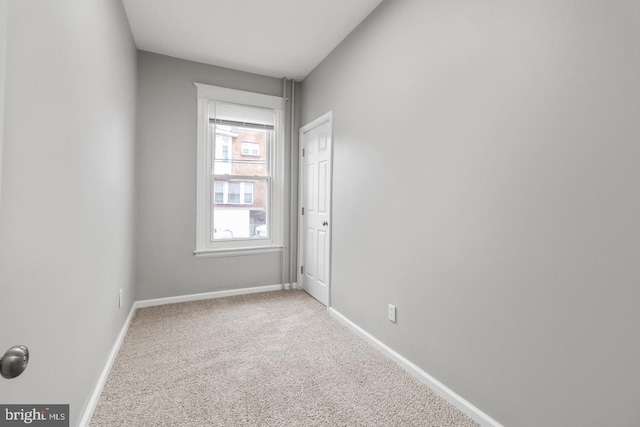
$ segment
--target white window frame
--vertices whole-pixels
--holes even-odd
[[[197,177],[196,226],[196,247],[194,252],[195,256],[238,255],[245,255],[282,250],[283,243],[284,181],[284,118],[285,100],[281,97],[267,95],[197,83],[193,83],[197,89]],[[275,113],[274,142],[268,148],[270,183],[267,205],[269,210],[267,218],[270,238],[260,238],[211,241],[213,196],[211,174],[212,166],[211,139],[208,112],[208,106],[210,101],[216,101],[272,109]]]

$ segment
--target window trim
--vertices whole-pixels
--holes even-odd
[[[196,241],[194,255],[199,256],[211,256],[212,254],[229,255],[264,253],[265,250],[281,250],[283,245],[284,185],[284,120],[285,100],[280,97],[232,89],[198,83],[194,83],[197,89],[197,150]],[[209,129],[208,106],[210,101],[226,102],[275,110],[274,142],[269,148],[271,157],[270,170],[271,185],[268,197],[270,237],[259,239],[243,239],[214,242],[210,241],[210,231],[208,226],[211,222],[210,212],[213,200],[211,173],[211,148],[209,142],[210,133]]]

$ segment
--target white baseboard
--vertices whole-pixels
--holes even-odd
[[[336,310],[330,307],[328,310],[331,315],[361,337],[371,344],[387,357],[395,362],[411,375],[426,385],[436,393],[477,423],[484,427],[503,427],[502,425],[443,384],[410,361],[380,341],[372,335],[354,323]]]
[[[217,298],[263,292],[283,290],[283,284],[278,284],[276,285],[272,285],[248,288],[219,291],[171,297],[136,301],[135,306],[137,308],[141,308],[168,304],[185,302]]]
[[[134,303],[108,356],[93,392],[85,408],[80,422],[78,427],[88,427],[94,413],[114,362],[131,323],[134,314],[136,310],[136,305]]]
[[[285,283],[284,285],[284,289],[287,290],[292,290],[298,289],[298,284],[296,283]]]

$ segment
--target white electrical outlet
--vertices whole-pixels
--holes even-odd
[[[120,308],[122,307],[123,297],[123,291],[122,287],[119,291],[119,298],[118,307]]]
[[[388,310],[388,317],[391,322],[395,323],[396,321],[396,308],[394,305],[390,304],[389,303]]]

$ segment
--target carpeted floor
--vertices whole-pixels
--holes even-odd
[[[137,311],[113,367],[90,426],[438,426],[478,426],[473,422],[327,314],[326,308],[302,291],[281,291],[144,308]]]

